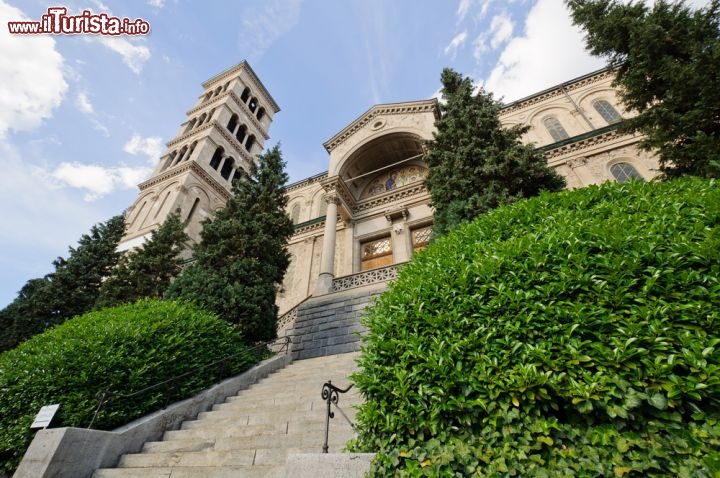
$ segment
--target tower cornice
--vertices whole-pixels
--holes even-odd
[[[257,89],[260,90],[269,102],[275,113],[279,112],[280,108],[273,98],[259,79],[252,68],[246,60],[242,60],[240,63],[212,77],[203,83],[202,84],[203,88],[208,89],[212,85],[223,82],[228,79],[236,77],[240,72],[245,71],[247,72],[250,80]]]
[[[224,93],[221,95],[214,98],[208,102],[197,106],[186,112],[186,115],[189,117],[202,110],[214,106],[218,106],[222,99],[229,96],[239,105],[240,105],[247,114],[253,124],[263,136],[266,141],[270,138],[264,126],[249,109],[247,105],[243,102],[238,97],[234,92],[230,91]]]
[[[179,176],[187,172],[192,171],[202,178],[211,188],[227,201],[232,195],[228,189],[209,174],[204,168],[194,161],[186,161],[158,175],[152,177],[138,185],[140,192],[153,187],[174,177]]]

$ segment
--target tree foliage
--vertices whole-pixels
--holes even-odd
[[[103,282],[100,292],[100,298],[95,307],[105,307],[124,302],[132,302],[138,299],[147,297],[162,298],[172,279],[180,274],[183,260],[180,254],[185,248],[188,237],[184,230],[184,226],[177,214],[171,214],[166,220],[152,235],[150,239],[140,247],[127,253],[121,257],[116,268],[112,271],[112,275]]]
[[[89,234],[82,235],[76,247],[70,247],[68,258],[58,257],[53,263],[54,271],[44,277],[28,281],[19,293],[17,298],[0,313],[3,322],[10,322],[9,328],[14,334],[11,338],[3,340],[3,350],[9,348],[50,326],[61,323],[70,318],[88,311],[94,307],[99,297],[103,280],[108,277],[118,261],[120,254],[115,250],[124,233],[124,217],[120,215],[92,227]]]
[[[221,379],[241,373],[258,360],[255,354],[248,350],[236,328],[212,315],[189,304],[145,299],[138,302],[87,313],[37,335],[14,349],[0,354],[0,474],[16,467],[35,433],[29,429],[35,415],[42,406],[57,403],[61,404],[52,426],[87,427],[94,418],[94,429],[112,429],[163,407],[168,403],[190,397]],[[128,397],[133,393],[174,377],[180,377],[163,387]],[[109,399],[95,418],[100,391],[109,391]],[[229,357],[233,358],[213,366],[209,366]]]
[[[503,128],[498,117],[502,105],[489,93],[482,91],[476,92],[472,80],[450,69],[444,69],[441,78],[443,86],[441,91],[445,102],[441,104],[441,117],[436,123],[437,131],[433,140],[427,144],[429,150],[425,157],[430,169],[426,182],[431,194],[434,210],[434,234],[443,234],[453,227],[501,205],[518,199],[537,195],[543,188],[554,191],[564,188],[565,180],[549,168],[543,155],[537,152],[532,145],[523,145],[520,138],[529,128],[518,126]]]
[[[258,157],[259,164],[247,176],[234,181],[232,197],[213,219],[205,222],[201,234],[201,241],[194,249],[194,260],[173,283],[168,290],[168,297],[194,301],[228,321],[239,325],[248,340],[269,340],[276,336],[277,308],[275,304],[276,288],[281,282],[290,261],[286,245],[294,229],[285,211],[287,200],[284,187],[288,179],[279,147],[276,146]]]
[[[356,449],[378,452],[373,476],[671,477],[715,477],[720,473],[720,212],[720,189],[714,180],[683,178],[660,183],[612,183],[537,197],[497,209],[443,236],[407,265],[366,316],[367,333],[354,380],[366,398],[357,415],[360,431]]]
[[[720,0],[711,0],[705,8],[693,10],[682,2],[656,1],[650,6],[643,2],[624,2],[616,0],[565,0],[571,10],[574,23],[585,29],[587,46],[591,53],[606,57],[617,72],[616,85],[620,86],[620,95],[627,108],[639,112],[638,116],[626,120],[623,127],[627,131],[643,133],[646,137],[642,144],[646,149],[658,151],[661,168],[666,177],[674,177],[687,174],[720,178]]]

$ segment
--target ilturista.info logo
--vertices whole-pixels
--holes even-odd
[[[89,10],[85,10],[79,15],[68,15],[67,7],[50,7],[42,17],[40,21],[13,21],[7,23],[10,34],[71,34],[118,35],[147,35],[150,31],[150,24],[139,17],[133,20],[111,16],[105,13],[94,14]]]

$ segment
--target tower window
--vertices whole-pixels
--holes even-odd
[[[254,135],[250,135],[247,140],[245,147],[247,151],[251,152],[253,146],[255,142],[255,137]]]
[[[618,183],[624,183],[633,180],[639,180],[644,181],[644,179],[631,164],[623,162],[614,164],[610,167],[610,171]]]
[[[187,125],[187,126],[184,131],[184,133],[186,133],[190,131],[194,128],[196,122],[196,118],[193,118]]]
[[[210,167],[216,170],[219,166],[222,159],[223,154],[224,150],[222,148],[218,147],[215,152],[210,161]]]
[[[247,86],[243,91],[242,95],[241,96],[241,101],[244,103],[246,103],[250,95],[250,90]]]
[[[234,160],[232,157],[228,157],[225,162],[222,168],[221,172],[221,176],[225,179],[229,179],[231,173],[234,166]]]
[[[570,137],[562,125],[559,121],[555,116],[546,116],[542,121],[545,127],[552,137],[555,142],[561,141]]]
[[[188,149],[187,145],[186,147],[185,145],[180,151],[176,157],[174,159],[173,165],[174,165],[178,164],[186,153]]]
[[[236,138],[240,144],[242,144],[246,136],[247,129],[247,125],[242,125],[238,130],[236,134]]]
[[[233,133],[238,123],[238,116],[235,114],[233,114],[230,120],[227,125],[227,129],[232,133]]]
[[[265,109],[262,107],[261,106],[258,110],[257,114],[256,116],[259,121],[263,119],[265,115]]]
[[[606,100],[598,100],[593,102],[593,106],[596,110],[603,118],[608,124],[613,124],[618,122],[622,120],[622,118],[615,108]]]
[[[258,106],[258,99],[253,97],[248,104],[249,111],[250,110],[254,114]]]

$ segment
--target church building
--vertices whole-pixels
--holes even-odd
[[[433,218],[429,194],[423,183],[428,171],[423,159],[425,141],[432,139],[440,112],[436,98],[416,101],[375,105],[323,143],[328,155],[328,171],[288,185],[288,213],[296,227],[288,246],[292,260],[276,299],[281,313],[277,334],[293,336],[293,353],[300,358],[356,350],[359,312],[396,274],[397,267],[425,247],[432,232]],[[171,212],[178,212],[192,241],[199,241],[200,222],[225,204],[231,193],[231,180],[262,151],[274,115],[280,109],[246,61],[242,62],[204,82],[203,90],[151,177],[139,185],[140,195],[127,212],[127,232],[119,248],[124,251],[143,243]],[[565,178],[570,189],[612,180],[649,179],[657,174],[658,163],[653,154],[637,148],[642,136],[618,133],[617,124],[632,113],[624,110],[612,85],[613,71],[604,68],[505,105],[501,113],[502,125],[530,125],[523,142],[533,143],[546,154],[549,165]]]

